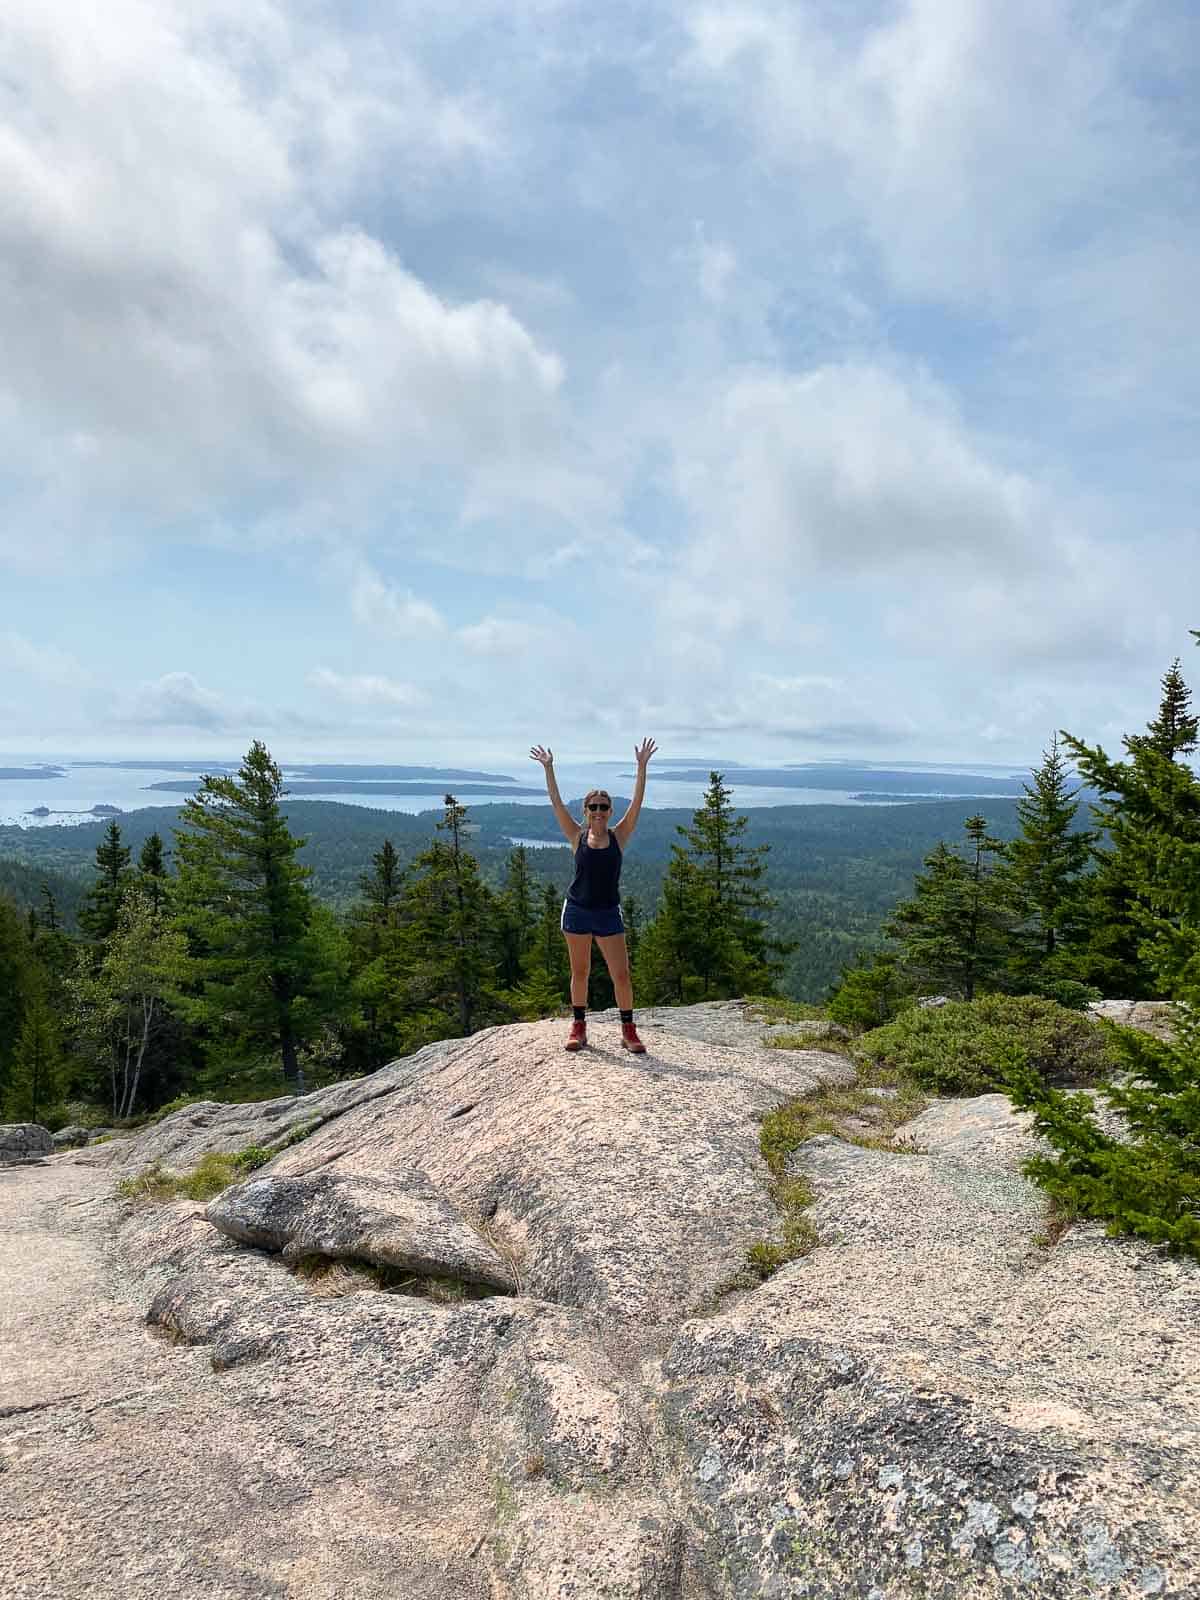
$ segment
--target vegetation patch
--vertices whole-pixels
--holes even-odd
[[[771,1174],[770,1194],[782,1218],[782,1241],[760,1240],[749,1246],[743,1271],[721,1289],[721,1295],[763,1281],[788,1262],[809,1254],[821,1241],[819,1232],[806,1213],[816,1195],[805,1178],[787,1175],[789,1158],[808,1138],[827,1132],[854,1144],[895,1153],[920,1153],[915,1142],[895,1137],[894,1130],[920,1113],[929,1102],[918,1086],[907,1080],[889,1086],[893,1092],[881,1095],[868,1086],[840,1087],[826,1084],[807,1096],[791,1100],[764,1115],[760,1125],[760,1150]]]
[[[331,1296],[342,1295],[369,1289],[386,1293],[407,1295],[445,1306],[494,1297],[505,1293],[499,1289],[438,1275],[416,1274],[389,1264],[381,1264],[358,1258],[338,1258],[315,1253],[301,1257],[292,1264],[292,1274],[305,1281],[314,1293]]]
[[[1036,1246],[1047,1249],[1058,1243],[1070,1228],[1079,1218],[1080,1214],[1076,1206],[1051,1194],[1047,1199],[1042,1230],[1033,1236],[1033,1242]]]
[[[781,996],[749,996],[746,1001],[746,1019],[773,1024],[806,1021],[831,1021],[828,1012],[824,1007],[795,1000]]]
[[[970,1096],[1005,1089],[1018,1076],[1031,1071],[1047,1082],[1082,1084],[1101,1082],[1118,1063],[1111,1034],[1090,1018],[1042,997],[991,994],[969,1001],[907,1011],[888,1024],[861,1036],[854,1045],[858,1059],[901,1074],[939,1095]]]
[[[137,1174],[120,1180],[117,1185],[117,1193],[130,1200],[163,1202],[182,1198],[203,1201],[211,1199],[271,1159],[275,1152],[253,1144],[238,1152],[208,1152],[187,1174],[176,1173],[164,1167],[161,1161],[156,1161]]]

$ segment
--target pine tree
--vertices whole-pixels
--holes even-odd
[[[61,1100],[63,1089],[63,1070],[62,1051],[56,1019],[42,983],[34,983],[28,994],[4,1102],[4,1115],[11,1120],[41,1123]]]
[[[33,952],[21,914],[16,905],[5,897],[0,896],[0,1104],[4,1103],[23,1024],[28,996],[35,980]]]
[[[1190,711],[1191,692],[1182,675],[1181,662],[1177,656],[1161,681],[1161,701],[1158,715],[1148,726],[1146,735],[1134,737],[1133,744],[1146,744],[1168,760],[1174,761],[1197,750],[1200,719]]]
[[[494,988],[496,960],[495,907],[465,841],[467,809],[448,793],[443,817],[437,825],[440,836],[414,860],[406,884],[400,926],[383,953],[381,975],[386,986],[379,999],[385,1020],[406,1024],[410,1038],[430,1039],[467,1035],[486,1021],[497,1020],[504,1014]]]
[[[636,988],[652,1003],[684,1003],[690,999],[773,992],[781,959],[792,947],[770,937],[761,916],[775,905],[761,884],[768,846],[749,847],[742,841],[749,819],[735,814],[731,804],[732,792],[714,770],[701,805],[694,813],[691,826],[676,828],[686,843],[674,846],[654,919],[641,931]]]
[[[1068,1207],[1106,1222],[1109,1234],[1135,1234],[1200,1260],[1200,827],[1200,780],[1178,759],[1196,742],[1185,704],[1169,674],[1164,681],[1164,711],[1145,737],[1126,741],[1131,763],[1110,764],[1100,751],[1088,752],[1107,793],[1120,797],[1117,819],[1126,824],[1118,836],[1141,937],[1139,954],[1148,966],[1157,990],[1176,1000],[1173,1039],[1167,1043],[1129,1029],[1110,1029],[1126,1070],[1122,1080],[1100,1085],[1099,1094],[1125,1121],[1129,1133],[1118,1139],[1099,1128],[1086,1094],[1065,1095],[1029,1072],[1017,1075],[1009,1091],[1015,1106],[1034,1113],[1034,1128],[1059,1154],[1031,1158],[1022,1169]]]
[[[660,900],[655,916],[640,933],[634,976],[635,993],[643,1004],[686,1004],[702,997],[715,969],[725,964],[718,944],[707,891],[696,865],[686,853],[675,846],[662,885]]]
[[[380,1004],[389,978],[381,962],[386,947],[398,924],[403,898],[403,872],[392,840],[385,839],[380,850],[371,855],[372,871],[359,877],[362,899],[352,908],[348,921],[352,1000],[360,1007],[360,1016],[349,1020],[343,1042],[343,1067],[350,1071],[368,1071],[399,1054],[399,1038],[382,1021]]]
[[[898,945],[902,968],[923,985],[931,985],[968,1001],[983,990],[998,987],[1013,948],[1012,931],[1016,919],[1005,878],[995,870],[994,859],[1004,847],[986,833],[986,819],[977,814],[965,820],[968,854],[965,861],[942,840],[925,859],[926,873],[916,875],[913,899],[898,906],[885,926],[885,934]]]
[[[167,893],[167,871],[163,839],[155,831],[145,839],[139,856],[136,886],[149,900],[156,914],[165,905]]]
[[[500,951],[498,980],[503,988],[514,988],[522,982],[527,955],[535,936],[534,888],[529,868],[528,855],[525,846],[516,846],[509,855],[498,905],[499,917]]]
[[[110,936],[116,926],[121,903],[131,884],[131,850],[121,844],[121,828],[113,819],[108,825],[101,843],[96,847],[95,862],[99,878],[86,894],[79,912],[79,922],[86,935],[100,945]]]
[[[1092,813],[1106,835],[1105,847],[1093,850],[1098,867],[1087,885],[1083,942],[1076,962],[1079,975],[1112,997],[1151,998],[1162,983],[1145,941],[1168,937],[1155,887],[1157,880],[1174,881],[1172,872],[1162,872],[1156,860],[1164,851],[1172,857],[1200,842],[1200,784],[1184,758],[1196,747],[1197,720],[1189,711],[1190,693],[1179,674],[1177,661],[1163,678],[1160,711],[1144,733],[1123,739],[1127,760],[1116,760],[1064,732],[1063,737],[1083,778],[1102,796]],[[1153,936],[1147,932],[1152,923],[1158,930]]]
[[[262,1054],[277,1053],[291,1093],[305,1092],[299,1051],[323,1027],[333,1009],[337,972],[331,968],[328,941],[313,933],[313,905],[308,885],[311,871],[295,859],[306,841],[292,836],[279,804],[284,791],[281,771],[261,741],[254,741],[236,776],[205,776],[199,790],[184,806],[176,836],[179,867],[176,889],[180,919],[188,934],[193,962],[194,990],[188,1009],[206,1028],[210,1059],[245,1064]]]
[[[1066,765],[1054,734],[1040,766],[1032,773],[1033,784],[1023,784],[1024,796],[1015,807],[1022,833],[1004,848],[1014,899],[1025,915],[1013,971],[1020,987],[1029,987],[1041,973],[1046,982],[1069,976],[1068,948],[1079,932],[1081,877],[1090,860],[1096,834],[1072,828],[1078,811],[1077,790],[1070,790]]]

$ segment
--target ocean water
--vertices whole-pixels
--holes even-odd
[[[35,757],[0,750],[0,768],[38,769],[54,775],[0,779],[0,824],[30,826],[95,821],[94,807],[114,807],[120,813],[157,805],[177,810],[187,796],[149,788],[154,782],[199,780],[213,765],[189,767],[176,761],[162,767],[145,758],[145,765],[112,767],[65,756],[51,764],[44,754]],[[464,804],[475,806],[506,801],[505,794],[473,792],[469,781],[432,779],[428,794],[332,793],[297,796],[414,814],[441,808],[443,794],[449,790]],[[737,805],[744,808],[786,805],[888,803],[855,800],[852,790],[738,785],[736,767],[725,771]],[[591,765],[555,764],[560,790],[568,804],[593,787],[604,786],[617,795],[629,795],[633,782],[629,762],[600,761]],[[651,765],[644,804],[652,808],[696,808],[703,796],[706,783],[656,781]],[[542,788],[544,781],[541,769],[531,760],[522,765],[494,766],[486,762],[452,764],[513,779],[514,788]],[[546,804],[542,795],[513,794],[511,802],[539,806]],[[284,775],[298,776],[307,769],[284,767]],[[32,814],[44,807],[49,815]]]

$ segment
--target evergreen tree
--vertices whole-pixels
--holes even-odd
[[[508,857],[498,905],[500,946],[498,981],[503,988],[515,988],[522,982],[528,953],[534,942],[536,923],[534,904],[534,887],[529,868],[528,855],[525,846],[516,846]]]
[[[686,1004],[704,996],[713,971],[727,964],[719,949],[715,927],[710,914],[709,895],[693,860],[676,846],[663,881],[659,905],[654,917],[640,933],[634,977],[635,993],[643,1004]]]
[[[79,912],[79,923],[86,934],[96,943],[103,943],[115,930],[121,903],[131,884],[131,849],[121,844],[121,828],[113,819],[108,825],[101,843],[96,848],[95,863],[99,877],[86,895]]]
[[[545,884],[542,890],[540,906],[528,957],[528,970],[532,973],[539,970],[545,974],[549,992],[557,994],[560,1005],[565,1004],[569,993],[570,973],[569,955],[561,929],[561,897],[553,884]]]
[[[781,957],[793,947],[770,938],[761,916],[775,904],[762,885],[768,846],[749,847],[742,841],[749,818],[736,815],[731,804],[732,792],[714,770],[700,807],[694,812],[691,826],[676,828],[686,843],[674,846],[655,917],[639,935],[637,987],[649,1003],[685,1003],[691,999],[773,992]]]
[[[385,1021],[404,1024],[409,1039],[421,1042],[441,1037],[466,1036],[487,1021],[499,1020],[504,1013],[493,986],[496,964],[495,906],[465,841],[467,809],[447,794],[444,815],[437,825],[440,836],[415,859],[407,879],[400,925],[381,958],[377,995]]]
[[[1019,988],[1029,988],[1041,974],[1045,982],[1069,976],[1069,945],[1079,935],[1081,877],[1090,860],[1096,834],[1072,828],[1078,811],[1077,790],[1070,790],[1066,765],[1054,735],[1031,784],[1023,784],[1024,797],[1015,807],[1022,833],[1004,848],[1014,900],[1024,914],[1013,971]]]
[[[1178,759],[1195,747],[1195,727],[1190,728],[1186,702],[1169,673],[1164,682],[1164,707],[1144,738],[1125,741],[1130,763],[1109,763],[1100,750],[1088,752],[1106,791],[1123,802],[1113,810],[1123,826],[1118,838],[1141,938],[1139,954],[1148,966],[1156,989],[1177,1001],[1173,1039],[1168,1043],[1129,1029],[1110,1029],[1126,1070],[1122,1080],[1100,1085],[1099,1094],[1123,1119],[1129,1132],[1118,1139],[1099,1128],[1089,1096],[1055,1091],[1033,1072],[1015,1073],[1009,1092],[1015,1106],[1033,1112],[1034,1128],[1058,1153],[1029,1159],[1022,1168],[1069,1209],[1106,1221],[1108,1234],[1134,1234],[1200,1260],[1200,831],[1192,823],[1200,808],[1200,780]]]
[[[1079,976],[1097,985],[1106,996],[1148,998],[1161,991],[1162,974],[1147,947],[1147,939],[1169,942],[1170,900],[1177,895],[1175,874],[1160,863],[1164,854],[1173,858],[1200,842],[1200,783],[1184,758],[1196,747],[1197,720],[1189,711],[1190,694],[1175,664],[1164,677],[1160,711],[1144,733],[1123,739],[1127,760],[1119,760],[1064,733],[1064,739],[1086,781],[1101,794],[1092,812],[1107,836],[1105,847],[1096,849],[1097,869],[1087,886],[1086,917],[1077,966]],[[1164,885],[1165,900],[1155,885]]]
[[[360,1018],[350,1020],[343,1042],[343,1067],[347,1070],[374,1070],[380,1063],[395,1057],[400,1046],[393,1030],[381,1022],[380,1001],[389,977],[380,964],[386,946],[399,922],[403,898],[403,873],[392,840],[385,839],[381,848],[371,856],[372,870],[358,878],[362,898],[352,909],[349,920],[349,954],[352,974],[351,997],[361,1008]]]
[[[1161,699],[1158,715],[1148,726],[1146,735],[1135,737],[1132,743],[1147,745],[1168,760],[1175,761],[1197,750],[1200,719],[1190,711],[1191,692],[1182,675],[1180,660],[1177,656],[1161,681]]]
[[[311,872],[295,859],[306,841],[292,836],[279,804],[284,791],[281,772],[264,745],[256,739],[236,775],[205,776],[199,790],[184,806],[176,836],[178,862],[177,894],[180,919],[189,936],[194,976],[188,1010],[205,1027],[210,1061],[234,1063],[242,1072],[261,1055],[277,1053],[290,1092],[305,1092],[299,1052],[318,1033],[336,1008],[334,990],[338,976],[328,938],[314,932],[314,909],[308,884]]]
[[[62,1051],[56,1019],[43,985],[36,981],[28,992],[7,1089],[4,1098],[4,1116],[13,1121],[43,1122],[61,1102],[63,1091],[63,1070]]]
[[[35,981],[33,952],[22,916],[17,906],[5,897],[0,897],[0,1105],[5,1101],[24,1020],[28,995]]]
[[[165,905],[167,890],[167,871],[163,840],[156,831],[144,841],[139,856],[137,878],[137,889],[147,897],[156,913]]]
[[[977,814],[965,820],[968,854],[966,861],[942,841],[925,859],[926,873],[916,875],[913,899],[898,906],[885,926],[886,936],[897,944],[903,969],[917,981],[970,1001],[980,991],[998,987],[1013,948],[1012,931],[1016,919],[1005,877],[996,871],[994,859],[1004,847],[986,833],[986,819]]]

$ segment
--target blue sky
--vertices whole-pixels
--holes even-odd
[[[1200,13],[1188,3],[943,0],[583,4],[567,0],[461,0],[452,7],[245,0],[7,0],[0,41],[0,716],[8,749],[234,754],[261,736],[283,757],[497,761],[544,741],[568,756],[616,754],[652,732],[665,752],[744,758],[1035,759],[1056,726],[1112,744],[1154,712],[1159,676],[1176,654],[1196,677],[1200,396]]]

